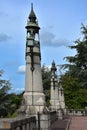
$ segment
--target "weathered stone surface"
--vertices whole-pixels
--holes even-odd
[[[23,97],[24,103],[23,107],[19,108],[21,109],[19,113],[22,113],[22,109],[24,109],[25,113],[27,116],[31,114],[31,115],[36,114],[37,114],[38,111],[43,112],[44,107],[45,103],[45,96],[43,92],[42,76],[41,69],[41,59],[40,48],[39,31],[40,28],[37,23],[36,19],[33,19],[32,14],[31,17],[28,17],[26,29],[27,34],[26,32],[26,71],[25,76],[26,74],[25,79],[25,91]],[[34,10],[32,9],[30,10],[34,12]],[[37,36],[37,41],[35,37]]]
[[[34,128],[36,128],[36,117],[34,116],[30,117],[22,117],[12,118],[8,119],[10,118],[6,119],[7,118],[0,119],[0,130],[5,130],[5,129],[9,130],[13,128],[13,129],[16,128],[20,128],[24,126],[22,125],[28,125],[26,124],[32,125],[32,126],[31,130]],[[24,128],[24,130],[25,130],[25,129]]]

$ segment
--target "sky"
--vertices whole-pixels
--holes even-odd
[[[24,90],[25,86],[25,62],[26,64],[25,57],[25,53],[26,33],[25,27],[26,25],[28,16],[30,12],[31,8],[31,3],[33,3],[34,9],[34,11],[37,17],[40,28],[40,34],[41,54],[41,64],[46,66],[50,66],[53,60],[55,61],[56,65],[60,65],[66,63],[64,59],[64,57],[68,56],[75,55],[75,50],[72,50],[67,47],[74,44],[74,41],[80,38],[81,38],[81,24],[87,25],[87,0],[0,0],[0,70],[4,70],[4,73],[3,78],[9,80],[11,80],[10,81],[12,85],[12,92],[14,92],[18,93],[23,90]]]

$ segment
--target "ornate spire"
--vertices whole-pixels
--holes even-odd
[[[27,29],[34,28],[36,33],[38,33],[38,32],[40,28],[37,21],[37,18],[34,11],[33,7],[33,3],[31,3],[31,10],[29,16],[28,15],[27,26],[25,28]]]
[[[29,15],[30,22],[36,22],[36,16],[33,9],[33,3],[31,3],[31,11]]]
[[[55,65],[54,59],[52,63],[51,71],[54,71],[54,73],[57,69]]]

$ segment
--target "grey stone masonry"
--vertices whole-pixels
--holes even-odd
[[[18,118],[20,117],[14,118],[1,118],[0,121],[0,130],[34,130],[32,129],[36,128],[36,117],[34,116],[30,117],[22,117]]]
[[[33,8],[33,4],[32,4],[30,13],[28,18],[26,28],[25,26],[26,30],[26,55],[25,53],[26,57],[26,65],[25,82],[25,91],[23,97],[24,103],[24,107],[21,107],[24,109],[26,116],[31,115],[29,114],[34,115],[38,113],[36,112],[43,112],[44,107],[45,103],[45,96],[43,92],[42,76],[41,69],[41,60],[40,45],[39,32],[40,28],[37,21],[37,18],[34,12]]]

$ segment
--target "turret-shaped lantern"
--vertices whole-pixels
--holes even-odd
[[[59,100],[58,91],[58,87],[57,74],[56,73],[57,69],[54,61],[52,62],[51,73],[51,90],[50,99],[51,109],[57,110],[58,108],[59,110]]]
[[[33,9],[33,3],[31,6],[31,11],[28,18],[27,22],[27,26],[25,27],[26,29],[26,71],[25,84],[24,101],[26,105],[26,112],[27,116],[29,114],[35,114],[35,113],[43,111],[44,106],[45,102],[45,97],[43,91],[42,81],[41,66],[41,60],[40,45],[39,34],[40,26],[39,28],[37,18],[36,16]]]

